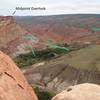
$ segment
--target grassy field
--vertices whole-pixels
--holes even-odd
[[[76,51],[69,52],[69,53],[62,56],[58,58],[50,60],[48,63],[48,67],[50,65],[54,65],[55,66],[59,64],[65,65],[63,64],[68,65],[69,65],[73,67],[74,68],[78,69],[82,69],[92,71],[100,71],[100,45],[91,45],[93,46],[89,46],[85,48],[80,49]]]
[[[65,56],[64,56],[60,58],[58,58],[58,62],[60,62],[65,63],[65,62],[72,66],[76,68],[81,69],[91,70],[100,71],[100,45],[92,45],[94,46],[90,46],[86,48],[81,49],[77,51],[74,51]]]

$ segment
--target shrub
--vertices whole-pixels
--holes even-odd
[[[39,100],[51,100],[51,98],[56,94],[49,91],[40,90],[39,88],[35,88],[35,92]]]

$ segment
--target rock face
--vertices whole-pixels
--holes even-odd
[[[59,94],[55,96],[52,100],[100,100],[100,86],[99,85],[84,83],[86,84],[82,84],[67,88],[66,90]]]
[[[0,100],[37,100],[37,98],[34,92],[30,86],[28,84],[26,80],[19,69],[17,67],[9,57],[1,52],[0,53]]]
[[[25,53],[28,52],[24,50],[26,46],[24,42],[24,36],[26,32],[23,28],[19,27],[21,26],[17,24],[15,19],[14,18],[10,16],[7,16],[3,17],[5,16],[1,17],[0,15],[0,50],[1,50],[5,53],[9,55],[10,57],[14,57],[21,53],[21,54],[25,52]]]

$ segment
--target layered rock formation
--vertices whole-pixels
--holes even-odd
[[[52,100],[100,100],[100,86],[99,85],[84,83],[86,84],[82,84],[67,88],[66,90],[55,96]]]
[[[65,88],[71,86],[69,85],[74,85],[78,84],[87,83],[87,82],[89,83],[100,84],[100,73],[98,72],[92,71],[82,70],[82,69],[80,70],[70,66],[66,64],[61,64],[63,63],[57,64],[56,62],[52,63],[49,62],[48,64],[37,66],[34,65],[33,68],[29,68],[24,71],[25,76],[30,84],[33,84],[33,87],[35,83],[36,86],[40,86],[38,87],[42,88],[51,89],[49,90],[54,91],[58,93],[65,89]],[[53,65],[54,64],[56,65]]]
[[[0,100],[37,100],[37,98],[34,92],[30,86],[28,84],[26,80],[19,69],[17,67],[9,57],[1,52],[0,53]]]
[[[25,33],[25,30],[24,29],[19,26],[21,25],[18,25],[13,17],[9,16],[4,16],[6,17],[2,16],[4,17],[0,17],[0,50],[1,50],[6,53],[12,57],[17,55],[16,51],[17,52],[22,50],[24,52],[21,48],[23,48],[23,44],[22,46],[23,42],[23,37]]]
[[[62,43],[66,43],[64,42],[71,43],[76,42],[82,44],[80,45],[90,43],[90,44],[92,43],[96,43],[96,42],[100,43],[99,40],[99,36],[100,36],[99,32],[95,32],[91,29],[94,27],[100,27],[100,24],[96,24],[99,22],[100,22],[100,15],[93,15],[89,14],[91,15],[86,14],[82,15],[81,14],[77,15],[78,14],[71,15],[73,14],[69,15],[71,14],[67,15],[62,15],[46,16],[24,16],[16,17],[16,22],[19,24],[30,33],[38,37],[43,43],[44,39],[45,41],[52,40],[53,42]]]

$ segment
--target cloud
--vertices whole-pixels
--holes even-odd
[[[45,11],[22,11],[24,12],[18,11],[15,13],[18,15],[40,15],[55,14],[60,14],[75,13],[99,13],[100,15],[100,0],[1,0],[0,3],[0,15],[8,15],[12,14],[12,13],[15,9],[17,7],[22,7],[20,6],[27,7],[33,7],[31,6],[36,7],[45,7],[48,9]]]

